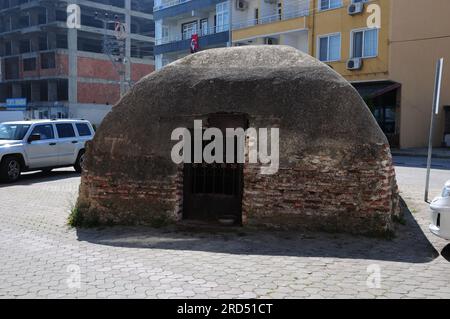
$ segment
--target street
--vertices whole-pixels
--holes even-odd
[[[0,298],[318,298],[450,298],[450,243],[435,237],[428,232],[429,218],[428,206],[423,201],[425,177],[425,158],[395,157],[399,189],[409,209],[405,217],[405,225],[400,225],[395,240],[386,240],[335,234],[279,232],[258,232],[247,230],[233,230],[192,232],[188,230],[178,231],[173,227],[158,229],[139,227],[122,227],[95,229],[72,229],[67,226],[67,217],[76,200],[80,177],[71,169],[57,170],[50,174],[36,173],[25,174],[18,184],[0,186]],[[445,182],[450,179],[450,160],[433,160],[430,197],[438,195]]]

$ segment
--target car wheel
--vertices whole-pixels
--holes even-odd
[[[21,173],[22,167],[20,160],[14,157],[10,157],[3,160],[0,166],[0,178],[4,181],[10,183],[16,182],[20,177]]]
[[[81,174],[83,170],[83,165],[85,158],[85,151],[80,151],[79,155],[78,156],[77,160],[74,166],[76,172]]]

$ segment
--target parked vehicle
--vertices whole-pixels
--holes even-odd
[[[88,121],[82,120],[41,120],[37,121],[30,121],[8,122],[0,124],[0,180],[7,182],[14,182],[18,180],[22,172],[39,170],[46,171],[50,171],[56,168],[69,167],[73,166],[77,172],[81,173],[84,158],[86,142],[92,139],[95,133],[93,127]]]
[[[441,195],[433,200],[430,205],[432,212],[432,223],[429,228],[432,233],[437,236],[445,239],[450,240],[450,180],[445,185]]]

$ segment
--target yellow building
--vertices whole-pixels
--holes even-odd
[[[450,133],[450,127],[445,128],[446,117],[443,107],[450,104],[450,20],[446,15],[450,10],[450,1],[446,0],[427,1],[423,0],[235,0],[232,13],[233,25],[233,45],[264,44],[278,44],[291,45],[320,59],[341,74],[355,86],[366,101],[394,147],[408,148],[413,147],[422,147],[427,144],[433,96],[434,77],[436,61],[443,56],[446,60],[441,101],[441,109],[434,138],[434,144],[439,147],[445,140],[445,133]]]

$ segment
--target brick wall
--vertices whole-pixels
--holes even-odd
[[[154,65],[152,65],[135,63],[131,65],[131,77],[133,82],[137,82],[138,81],[143,77],[151,73],[155,70]]]
[[[63,76],[68,76],[68,56],[64,54],[55,54],[55,68],[47,69],[41,69],[41,59],[40,55],[37,55],[36,60],[36,70],[32,71],[23,71],[23,59],[20,60],[20,78],[35,78],[40,77]]]
[[[331,155],[312,155],[306,156],[301,160],[291,167],[282,167],[277,175],[271,176],[259,175],[259,167],[247,165],[244,172],[243,219],[245,225],[290,228],[344,232],[357,234],[378,235],[388,234],[394,231],[393,213],[398,215],[398,194],[389,146],[385,145],[380,147],[377,154],[360,154],[355,157],[343,152]]]
[[[78,57],[78,77],[94,78],[101,79],[110,80],[114,80],[119,81],[120,79],[118,74],[111,61],[107,60],[96,59],[84,57]]]
[[[139,178],[132,176],[122,176],[115,173],[107,173],[100,176],[85,170],[78,203],[78,207],[86,220],[101,224],[144,225],[151,225],[158,220],[164,220],[179,221],[182,216],[181,208],[183,197],[183,188],[182,171],[178,170],[175,174],[159,179]],[[131,159],[124,154],[121,159],[115,156],[110,161],[126,162],[133,166],[148,162],[156,162],[157,158],[147,157]],[[101,160],[105,154],[98,153],[94,157],[94,161]]]
[[[281,167],[279,173],[272,176],[260,175],[260,166],[246,165],[244,171],[243,216],[243,225],[248,227],[293,229],[349,233],[376,236],[390,235],[395,231],[394,217],[400,214],[398,206],[399,202],[398,191],[389,146],[383,145],[378,147],[377,154],[370,153],[354,155],[350,152],[334,153],[330,155],[307,155],[294,165],[287,167]],[[94,158],[87,166],[94,167],[101,164],[104,158],[109,158],[113,166],[110,173],[94,175],[87,171],[83,177],[79,204],[87,215],[101,223],[151,225],[155,219],[178,221],[182,220],[183,184],[183,176],[181,165],[175,174],[153,178],[148,178],[114,173],[121,170],[118,163],[134,163],[130,170],[134,171],[144,163],[157,163],[159,159],[153,156],[131,158],[125,154],[120,158],[114,155],[95,153]]]
[[[120,100],[120,84],[115,84],[93,83],[78,82],[78,103],[84,103],[88,104],[92,103],[97,104],[106,104],[113,105]]]

